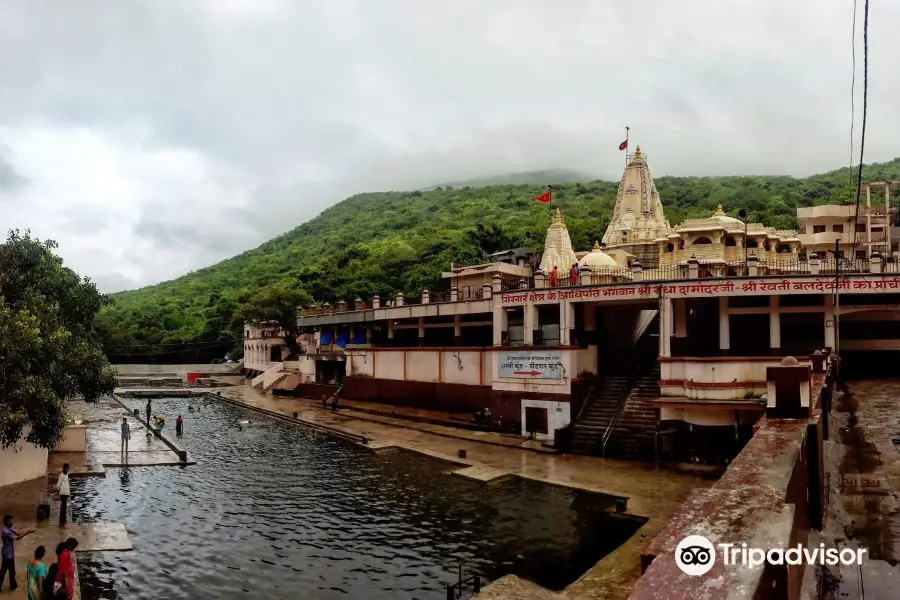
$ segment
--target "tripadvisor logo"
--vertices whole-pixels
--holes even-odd
[[[816,565],[841,566],[861,565],[867,548],[826,548],[824,544],[810,548],[799,544],[793,547],[765,549],[750,547],[745,543],[720,543],[715,546],[704,536],[690,535],[683,539],[675,549],[675,562],[684,573],[693,576],[704,575],[712,569],[716,560],[716,547],[720,552],[723,565],[756,568],[767,563],[773,565]]]

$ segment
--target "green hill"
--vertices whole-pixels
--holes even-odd
[[[441,289],[440,273],[452,263],[473,264],[484,261],[492,251],[525,244],[541,248],[548,221],[548,207],[532,200],[550,184],[542,174],[538,183],[474,186],[440,186],[428,190],[355,194],[296,228],[236,257],[157,285],[112,295],[114,303],[101,312],[98,324],[113,362],[201,362],[240,348],[241,329],[232,318],[237,307],[258,288],[274,284],[306,291],[312,299],[331,301],[403,292],[416,296],[424,288]],[[655,179],[667,216],[673,224],[688,218],[709,215],[720,202],[731,216],[744,207],[752,220],[781,228],[794,227],[797,206],[852,202],[854,193],[848,168],[805,178],[753,176],[705,177],[660,177]],[[614,204],[617,182],[555,182],[554,206],[562,207],[575,249],[586,249],[604,233]],[[900,179],[900,158],[865,167],[863,179]]]

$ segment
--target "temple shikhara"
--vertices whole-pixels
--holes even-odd
[[[442,291],[423,290],[416,297],[360,298],[297,308],[301,352],[290,354],[277,332],[246,326],[245,366],[255,388],[314,398],[340,398],[441,411],[469,426],[539,440],[548,449],[663,465],[700,465],[725,471],[710,489],[689,498],[678,510],[694,520],[674,519],[641,551],[642,573],[632,598],[655,598],[674,581],[685,584],[672,559],[676,543],[702,523],[708,531],[773,532],[781,545],[805,539],[811,529],[821,528],[825,484],[820,471],[837,366],[871,360],[900,349],[900,271],[898,210],[889,203],[900,182],[866,182],[865,204],[798,208],[799,231],[781,230],[737,218],[721,203],[707,215],[670,225],[644,155],[638,147],[627,159],[609,226],[591,248],[574,248],[562,209],[553,210],[541,253],[520,247],[495,254],[491,263],[450,268]],[[754,575],[752,589],[784,591],[755,597],[797,597],[799,573],[766,569]],[[763,479],[739,504],[732,505],[733,490]]]

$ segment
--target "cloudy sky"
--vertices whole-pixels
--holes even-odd
[[[78,0],[4,0],[0,5],[0,224],[58,240],[67,263],[109,292],[154,283],[239,253],[318,214],[322,209],[355,192],[412,188],[476,176],[544,168],[571,168],[613,179],[620,177],[623,156],[616,150],[626,124],[649,157],[655,174],[809,174],[847,165],[849,156],[852,0],[615,0]],[[900,0],[880,0],[871,4],[867,160],[887,160],[900,155],[900,68]]]

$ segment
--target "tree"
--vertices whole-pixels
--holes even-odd
[[[113,391],[115,384],[115,371],[104,356],[100,342],[93,328],[93,322],[100,308],[109,302],[87,278],[83,279],[70,269],[52,251],[58,246],[51,240],[42,242],[14,229],[9,234],[5,244],[0,245],[0,386],[0,446],[7,447],[17,443],[27,430],[26,441],[49,449],[59,442],[65,423],[67,401],[79,397],[91,402]]]
[[[235,321],[242,323],[247,322],[255,324],[276,326],[282,331],[286,345],[294,353],[297,348],[296,336],[300,333],[297,324],[297,309],[311,302],[311,297],[302,289],[273,284],[262,289],[251,296],[244,298],[243,306],[237,309],[234,314]]]

